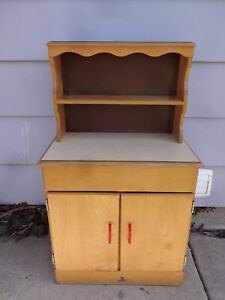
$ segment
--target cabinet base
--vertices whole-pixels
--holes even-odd
[[[80,284],[102,284],[125,285],[134,284],[143,285],[177,285],[181,284],[183,280],[184,272],[182,271],[147,271],[125,272],[120,271],[112,272],[74,271],[69,271],[55,270],[55,278],[57,283]]]

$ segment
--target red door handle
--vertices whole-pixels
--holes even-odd
[[[112,225],[110,222],[108,225],[108,244],[111,244],[112,240]]]
[[[131,223],[128,223],[128,244],[131,244],[132,238],[132,228]]]

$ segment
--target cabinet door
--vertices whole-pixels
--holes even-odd
[[[158,194],[122,194],[121,213],[121,270],[124,271],[178,271],[183,270],[184,258],[188,240],[191,217],[193,194],[183,194],[179,193],[163,194]]]
[[[58,192],[54,193],[48,193],[48,209],[52,246],[54,254],[56,270],[81,270],[104,271],[114,271],[118,269],[118,245],[119,239],[118,235],[119,209],[119,195],[111,193],[75,193]]]

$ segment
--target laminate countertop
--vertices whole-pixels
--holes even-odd
[[[172,134],[133,133],[91,133],[69,132],[64,135],[63,139],[59,142],[54,141],[43,156],[40,162],[49,161],[100,161],[147,162],[157,162],[190,163],[200,163],[198,158],[187,144],[184,141],[181,145],[176,141]]]

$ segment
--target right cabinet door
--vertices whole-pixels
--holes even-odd
[[[126,194],[121,194],[121,246],[120,267],[121,271],[179,271],[183,270],[184,260],[188,240],[191,218],[193,195],[189,193],[150,193]]]

